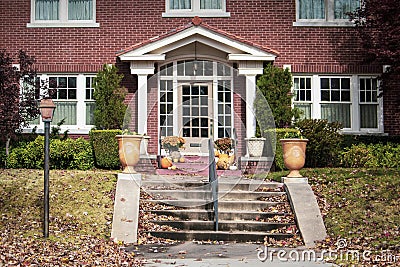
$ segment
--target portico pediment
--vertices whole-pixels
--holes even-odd
[[[188,24],[170,31],[166,33],[152,38],[122,50],[116,55],[123,61],[146,61],[161,62],[165,60],[168,53],[188,46],[195,43],[215,49],[223,52],[226,56],[225,60],[234,62],[253,61],[274,61],[279,53],[267,47],[254,43],[232,34],[218,29],[202,22],[200,18],[195,17],[192,22]]]

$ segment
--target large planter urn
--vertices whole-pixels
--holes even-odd
[[[123,173],[136,173],[134,168],[139,161],[140,157],[140,149],[143,135],[116,135],[118,143],[119,149],[119,156],[120,162],[123,168]]]
[[[299,178],[303,177],[299,172],[303,167],[305,163],[305,158],[306,146],[309,139],[279,139],[282,145],[283,151],[284,165],[288,168],[290,172],[287,176],[289,178]]]
[[[255,138],[246,138],[248,151],[250,157],[260,157],[262,156],[266,138],[259,138],[253,137]]]

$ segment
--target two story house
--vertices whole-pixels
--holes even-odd
[[[132,129],[150,135],[149,154],[160,154],[159,139],[164,136],[175,135],[184,136],[188,142],[188,153],[203,153],[204,140],[211,137],[215,139],[233,135],[234,129],[238,137],[240,155],[246,154],[244,138],[255,136],[255,121],[252,104],[256,90],[256,76],[262,74],[264,65],[271,64],[288,69],[293,73],[294,106],[299,107],[306,118],[318,118],[342,122],[345,133],[366,134],[400,134],[400,112],[398,104],[391,100],[399,92],[386,92],[383,98],[379,98],[377,75],[382,73],[384,66],[367,64],[355,29],[346,14],[361,5],[359,0],[101,0],[1,0],[0,5],[2,12],[0,19],[0,48],[12,52],[22,48],[37,59],[36,66],[42,79],[47,79],[58,86],[54,124],[66,117],[64,126],[71,134],[84,135],[93,127],[93,78],[104,63],[115,64],[124,75],[123,85],[130,91],[126,101],[132,108]],[[40,119],[31,125],[42,129]]]

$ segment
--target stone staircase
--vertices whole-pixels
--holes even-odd
[[[175,240],[188,240],[252,242],[264,242],[270,239],[281,240],[293,237],[297,232],[295,221],[282,183],[268,182],[236,176],[222,176],[218,178],[218,210],[218,231],[215,230],[213,206],[211,194],[211,186],[208,182],[208,177],[196,175],[146,175],[142,181],[142,190],[147,198],[141,200],[141,213],[150,214],[151,223],[158,225],[157,230],[148,232],[151,236]]]

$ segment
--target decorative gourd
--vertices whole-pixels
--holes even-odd
[[[167,169],[172,166],[172,162],[169,158],[165,157],[161,159],[161,166],[163,169]]]
[[[182,156],[179,160],[180,163],[184,163],[185,162],[185,158],[183,157]]]

